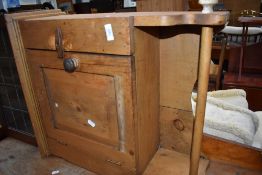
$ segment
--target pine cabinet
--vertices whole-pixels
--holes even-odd
[[[162,93],[160,89],[161,75],[161,59],[165,59],[160,47],[161,40],[172,38],[182,33],[184,28],[186,32],[199,34],[201,26],[221,26],[227,21],[227,13],[213,13],[208,15],[197,12],[150,12],[148,13],[123,13],[87,15],[64,15],[31,19],[20,21],[20,29],[34,92],[38,101],[41,123],[44,128],[44,134],[46,138],[47,151],[51,154],[56,155],[86,168],[99,174],[114,175],[142,174],[148,164],[160,146],[160,97]],[[166,48],[166,55],[173,55],[174,50]],[[202,46],[211,52],[211,47]],[[198,61],[193,63],[196,70]],[[198,60],[198,55],[191,57]],[[183,63],[177,62],[178,66]],[[180,95],[188,92],[183,91]]]

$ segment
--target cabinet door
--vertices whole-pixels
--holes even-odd
[[[127,56],[110,56],[94,54],[72,53],[66,53],[65,58],[75,58],[79,60],[79,67],[75,72],[71,73],[66,72],[63,67],[63,59],[57,58],[57,53],[53,51],[27,50],[27,57],[30,67],[34,89],[39,101],[40,108],[43,121],[47,135],[49,148],[52,153],[71,160],[73,156],[68,155],[67,149],[79,156],[88,155],[82,160],[78,160],[81,162],[88,160],[100,162],[104,166],[109,166],[113,165],[125,169],[130,172],[134,170],[135,165],[134,160],[134,143],[133,110],[131,88],[131,57]]]

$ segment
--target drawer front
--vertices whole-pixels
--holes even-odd
[[[61,29],[63,46],[66,51],[76,51],[83,52],[102,53],[111,54],[126,55],[130,55],[132,54],[130,30],[131,19],[128,17],[115,18],[81,19],[67,19],[62,16],[61,19],[52,19],[48,20],[49,18],[37,19],[22,21],[20,23],[20,28],[22,37],[25,48],[41,49],[52,50],[56,50],[56,45],[55,41],[56,33],[57,28]]]
[[[135,170],[135,159],[134,128],[132,96],[131,59],[129,56],[114,56],[78,53],[66,53],[65,58],[71,57],[79,60],[79,66],[74,73],[67,73],[63,68],[63,59],[57,58],[57,53],[53,51],[27,50],[27,57],[30,69],[34,90],[38,98],[43,123],[49,140],[48,144],[52,153],[63,157],[59,151],[60,149],[53,149],[59,147],[70,147],[75,154],[80,155],[84,153],[89,156],[83,158],[84,161],[90,162],[89,168],[94,157],[104,164],[105,164],[132,172]],[[64,158],[71,161],[66,153]]]

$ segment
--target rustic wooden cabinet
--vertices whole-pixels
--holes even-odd
[[[69,73],[63,70],[63,60],[57,58],[57,53],[52,51],[27,50],[28,59],[31,66],[33,84],[39,101],[42,118],[46,131],[48,144],[50,151],[56,155],[81,163],[86,163],[85,157],[93,161],[91,169],[96,165],[98,172],[102,172],[109,171],[113,174],[132,174],[135,165],[134,156],[134,123],[133,116],[131,68],[131,57],[103,55],[90,54],[84,53],[66,53],[65,57],[78,59],[80,66],[75,73]],[[117,167],[114,171],[112,167]]]
[[[161,93],[167,97],[167,94],[160,90],[160,82],[164,80],[161,67],[161,60],[181,52],[170,47],[166,49],[164,54],[160,48],[161,40],[170,39],[175,43],[179,41],[175,36],[186,33],[194,34],[193,40],[187,36],[186,40],[194,42],[193,51],[187,56],[195,60],[192,64],[193,68],[186,71],[194,72],[194,77],[184,90],[176,93],[186,97],[178,106],[178,110],[183,109],[190,113],[188,109],[189,104],[184,105],[184,101],[188,102],[197,73],[198,61],[198,53],[200,52],[200,59],[207,60],[201,62],[202,68],[199,75],[204,77],[199,81],[203,91],[198,94],[204,94],[201,101],[205,100],[206,86],[205,82],[210,58],[212,35],[213,30],[211,26],[219,26],[225,24],[227,20],[227,13],[202,14],[198,12],[156,12],[151,13],[130,13],[83,15],[65,15],[32,19],[20,21],[20,28],[30,72],[34,91],[38,100],[41,116],[39,120],[46,130],[42,133],[45,137],[47,152],[64,158],[81,166],[100,174],[113,175],[141,174],[160,146],[160,131],[159,124]],[[177,65],[176,76],[182,75],[177,70],[182,70],[184,64],[180,55],[174,58]],[[198,39],[202,26],[208,26],[203,28],[201,36],[203,38],[200,51],[200,44]],[[183,83],[178,83],[178,87],[182,88]],[[191,149],[191,140],[187,149]],[[190,46],[185,48],[190,50]]]

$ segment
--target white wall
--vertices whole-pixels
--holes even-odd
[[[26,5],[33,4],[37,4],[38,3],[37,0],[18,0],[20,1],[20,5]]]

